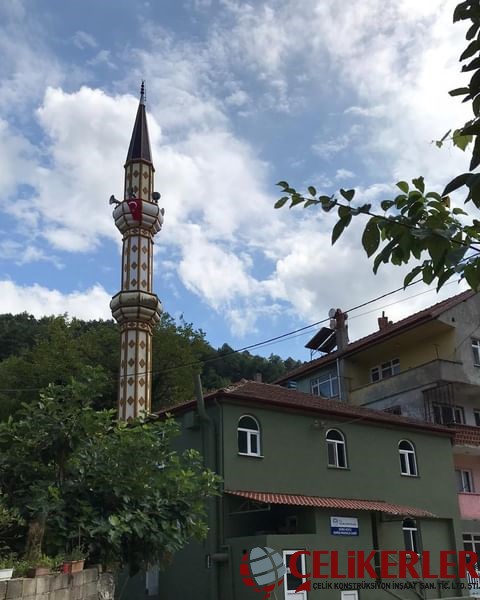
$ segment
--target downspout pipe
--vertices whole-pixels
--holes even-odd
[[[215,421],[211,419],[206,410],[200,373],[194,375],[194,383],[196,400],[202,440],[202,450],[205,467],[217,473],[218,473],[215,443],[216,443]],[[218,502],[215,497],[211,501],[214,509],[209,511],[210,516],[209,531],[207,539],[206,550],[210,558],[210,562],[211,600],[219,600],[218,564],[211,558],[218,553],[219,544],[218,543]]]

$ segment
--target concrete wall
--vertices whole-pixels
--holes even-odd
[[[109,573],[99,573],[95,567],[75,574],[55,574],[34,578],[13,579],[8,581],[0,581],[0,600],[114,600],[114,584],[113,575]]]

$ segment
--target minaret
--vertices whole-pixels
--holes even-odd
[[[146,118],[144,82],[142,82],[139,105],[125,164],[124,200],[120,202],[112,196],[110,202],[116,204],[113,214],[116,226],[123,236],[121,291],[114,296],[110,304],[113,316],[120,325],[121,347],[118,404],[118,419],[127,421],[151,412],[152,365],[152,338],[154,325],[159,321],[162,308],[159,299],[152,291],[153,261],[153,237],[162,227],[164,210],[158,207],[159,194],[154,191],[154,173]]]

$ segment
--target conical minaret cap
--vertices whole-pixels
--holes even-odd
[[[132,135],[127,155],[126,162],[141,159],[151,163],[152,161],[148,130],[146,117],[145,100],[145,89],[144,82],[142,82],[140,96],[140,100]]]

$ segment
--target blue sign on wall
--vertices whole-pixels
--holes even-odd
[[[345,536],[358,536],[359,534],[358,518],[348,517],[330,517],[330,527],[332,535]]]

